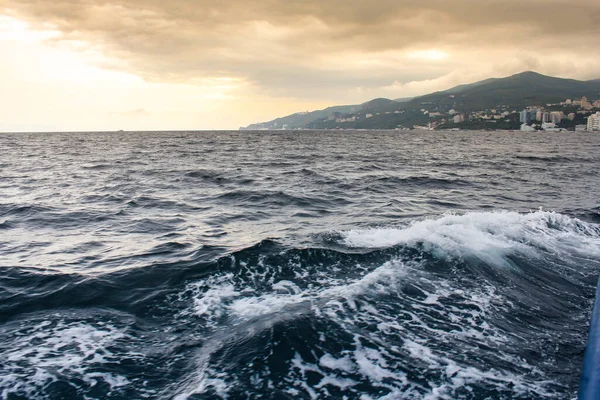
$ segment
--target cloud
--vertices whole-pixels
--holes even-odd
[[[600,55],[590,55],[593,44],[600,35],[600,3],[580,0],[461,0],[457,1],[427,0],[416,1],[376,0],[368,2],[360,0],[231,0],[218,2],[205,0],[114,0],[110,2],[87,0],[1,0],[4,13],[29,22],[37,29],[59,31],[61,36],[48,38],[57,45],[72,46],[84,44],[106,56],[103,66],[134,74],[152,82],[192,84],[202,82],[229,79],[245,91],[264,95],[303,98],[350,99],[384,88],[399,96],[421,87],[425,89],[451,83],[485,74],[518,72],[516,68],[535,69],[543,73],[563,73],[572,67],[570,77],[591,78],[594,72],[562,60],[582,59],[586,67],[600,61]],[[432,54],[447,56],[427,57]]]

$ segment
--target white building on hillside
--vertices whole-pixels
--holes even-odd
[[[600,131],[600,112],[596,112],[596,113],[591,115],[588,117],[587,126],[587,130],[590,131]]]
[[[585,96],[583,98],[582,96],[581,102],[580,104],[582,108],[586,109],[590,109],[594,107],[592,105]]]
[[[557,124],[561,122],[564,118],[564,113],[561,111],[552,111],[554,112],[550,112],[550,122]]]
[[[455,123],[459,123],[464,122],[465,118],[464,119],[464,115],[460,114],[462,115],[457,115],[453,117],[453,122]]]

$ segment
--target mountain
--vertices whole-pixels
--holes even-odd
[[[281,129],[294,129],[301,128],[313,121],[325,118],[331,115],[338,114],[348,114],[360,109],[360,105],[349,105],[345,106],[335,106],[320,110],[309,112],[301,112],[293,114],[270,121],[261,123],[252,124],[247,127],[240,129],[247,130]]]
[[[469,89],[471,89],[494,81],[498,79],[496,78],[490,78],[488,79],[469,84],[462,84],[447,90],[443,91],[443,93],[454,94],[463,92]]]
[[[378,98],[364,103],[360,105],[360,110],[365,111],[383,109],[395,108],[399,104],[396,101],[385,98]]]
[[[568,98],[579,99],[585,95],[589,99],[600,99],[600,79],[587,81],[583,81],[546,76],[532,71],[528,71],[503,78],[492,78],[413,98],[392,100],[383,98],[378,98],[359,105],[333,107],[308,113],[300,113],[263,123],[251,125],[244,129],[277,129],[286,128],[333,129],[337,128],[356,129],[391,129],[399,127],[411,128],[415,125],[427,124],[434,121],[433,117],[447,115],[451,110],[466,114],[496,109],[513,111],[529,106],[541,106],[558,103]],[[509,126],[516,126],[513,120]]]
[[[451,107],[465,111],[483,110],[497,107],[501,105],[508,105],[519,108],[527,106],[542,106],[546,104],[562,102],[567,98],[580,98],[584,96],[595,99],[600,97],[600,81],[581,81],[570,79],[557,78],[543,75],[532,71],[528,71],[504,78],[494,78],[468,85],[462,85],[445,91],[437,92],[416,98],[412,101],[413,105],[434,104],[439,107]]]

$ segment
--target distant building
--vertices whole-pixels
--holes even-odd
[[[536,121],[540,121],[542,120],[543,112],[540,110],[539,109],[536,113]]]
[[[544,112],[540,121],[543,123],[551,122],[551,118],[550,113],[546,112]]]
[[[550,122],[557,124],[561,122],[564,117],[564,113],[559,111],[554,111],[550,113]]]
[[[587,126],[587,130],[590,131],[600,131],[600,112],[596,112],[595,114],[591,115],[588,117]]]
[[[532,109],[528,111],[529,113],[529,120],[532,121],[537,120],[537,114],[538,110],[536,109]]]
[[[531,115],[529,111],[528,110],[524,110],[520,112],[520,122],[524,124],[529,124],[531,121]]]
[[[592,105],[588,100],[584,95],[581,100],[581,107],[585,109],[590,109],[594,107]]]
[[[576,114],[574,113],[569,113],[567,117],[567,119],[571,120],[572,122],[575,118]]]
[[[462,115],[455,115],[453,118],[453,122],[455,123],[459,123],[464,122],[464,115],[460,114]]]
[[[354,115],[351,117],[344,118],[344,117],[338,118],[334,121],[337,123],[352,122],[356,121],[357,118],[356,115]]]

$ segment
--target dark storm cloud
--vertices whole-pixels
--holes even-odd
[[[81,0],[0,0],[0,4],[12,15],[27,20],[37,27],[54,26],[64,34],[60,40],[82,40],[101,47],[110,56],[120,61],[120,66],[149,80],[165,82],[182,82],[211,77],[233,77],[247,80],[266,90],[289,94],[304,90],[332,91],[357,87],[372,87],[442,75],[452,70],[453,64],[435,65],[426,61],[385,59],[361,66],[360,61],[376,55],[411,50],[438,48],[475,57],[493,57],[499,51],[533,51],[555,57],[564,51],[583,50],[600,37],[600,2],[563,0],[449,1],[429,0],[415,1],[379,0],[369,1],[347,0],[265,0],[261,1],[123,0],[103,1]]]

